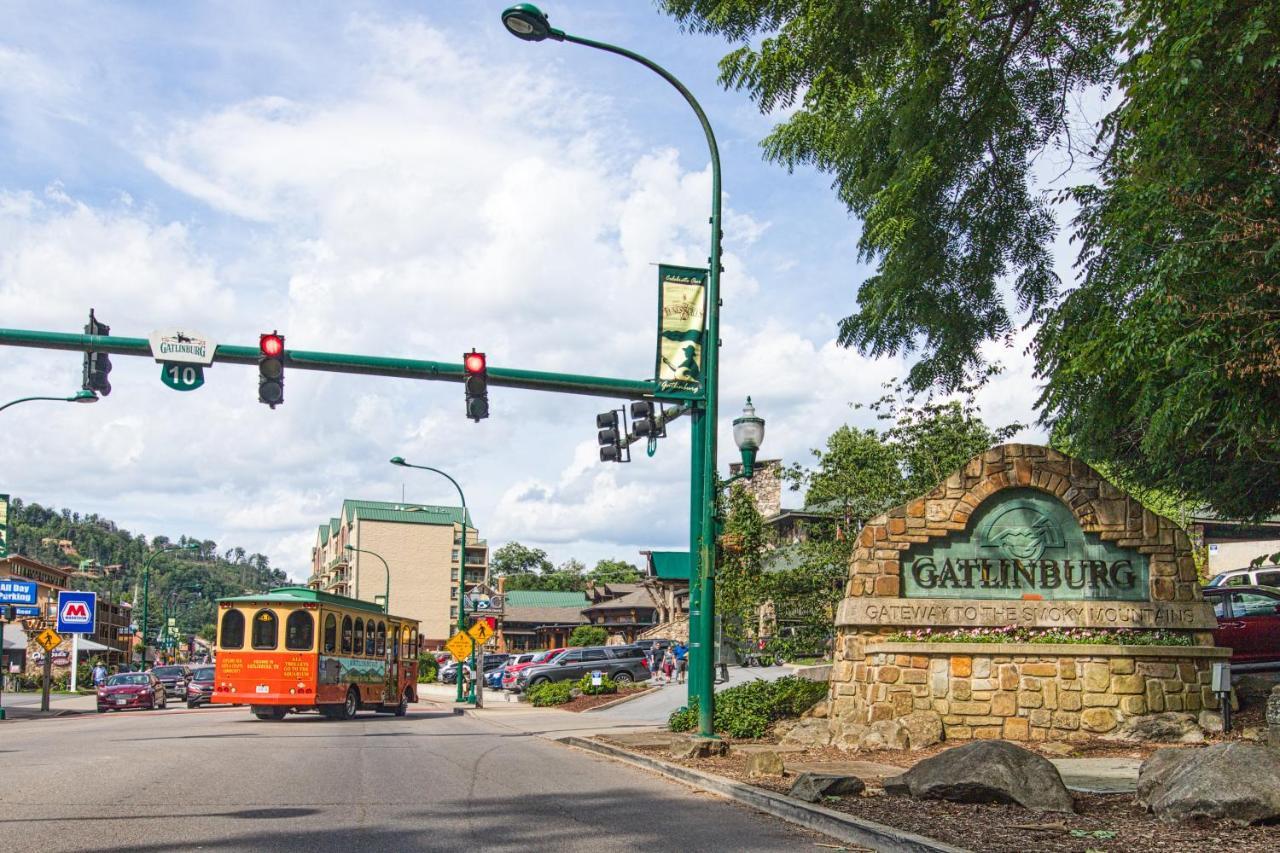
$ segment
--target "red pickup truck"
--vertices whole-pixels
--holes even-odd
[[[1280,669],[1280,588],[1261,586],[1224,586],[1203,589],[1204,599],[1213,605],[1218,624],[1214,634],[1215,645],[1232,648],[1231,665],[1235,672],[1274,669]]]

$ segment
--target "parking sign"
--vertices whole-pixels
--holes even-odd
[[[96,593],[84,591],[59,591],[56,631],[61,634],[74,633],[91,634],[95,631],[96,613]]]

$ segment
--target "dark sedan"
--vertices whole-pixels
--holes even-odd
[[[213,689],[215,667],[198,667],[192,670],[190,679],[187,683],[186,694],[187,708],[195,708],[200,705],[208,703]]]
[[[1280,588],[1261,586],[1221,586],[1203,590],[1204,599],[1213,605],[1218,624],[1214,634],[1215,645],[1232,649],[1231,663],[1233,671],[1280,669]]]
[[[123,673],[110,676],[102,686],[97,689],[97,710],[100,714],[110,710],[147,709],[165,709],[167,697],[164,684],[152,673]]]
[[[185,699],[191,671],[186,665],[166,665],[155,667],[150,671],[164,684],[168,696],[181,700]]]

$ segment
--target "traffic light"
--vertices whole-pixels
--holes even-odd
[[[272,333],[264,333],[260,335],[259,380],[259,401],[273,408],[283,402],[285,338],[274,330]]]
[[[597,415],[598,440],[600,459],[605,462],[630,462],[629,450],[624,443],[625,422],[620,429],[619,410],[614,410]]]
[[[83,367],[82,388],[106,396],[110,394],[111,388],[108,377],[112,367],[107,352],[85,352]],[[111,327],[96,320],[93,309],[90,309],[89,323],[84,326],[84,333],[88,335],[109,336]]]
[[[474,349],[470,352],[463,355],[466,416],[476,422],[489,417],[489,404],[487,392],[487,367],[485,354]]]
[[[665,426],[660,419],[661,411],[652,401],[642,400],[631,402],[630,407],[630,413],[632,421],[632,434],[637,438],[645,438],[654,439],[666,437]]]

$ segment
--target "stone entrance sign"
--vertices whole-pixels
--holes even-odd
[[[1197,711],[1217,704],[1207,687],[1210,664],[1227,657],[1227,650],[1214,648],[1210,631],[1217,624],[1210,606],[1201,599],[1189,541],[1178,525],[1154,514],[1080,462],[1046,447],[1012,444],[995,447],[969,461],[932,492],[869,521],[855,543],[847,591],[836,618],[838,636],[828,719],[835,744],[852,747],[899,740],[904,731],[939,731],[948,739],[999,737],[1016,740],[1063,739],[1110,731],[1132,716],[1169,711]],[[1105,643],[1023,642],[988,642],[991,630],[1010,627],[1030,631],[1030,640],[1048,630],[1097,629],[1166,630],[1187,644],[1128,645],[1122,632]],[[957,636],[953,629],[977,629],[986,635]],[[930,634],[954,631],[938,642]]]

